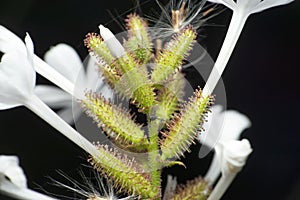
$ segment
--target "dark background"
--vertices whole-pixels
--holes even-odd
[[[227,94],[227,108],[235,109],[249,116],[252,122],[252,127],[244,132],[243,137],[248,138],[252,144],[254,150],[245,168],[238,176],[226,194],[223,198],[232,200],[237,199],[278,199],[293,200],[300,199],[300,157],[299,104],[300,80],[298,75],[299,67],[300,6],[298,1],[290,5],[271,9],[250,17],[241,36],[223,77]],[[42,57],[50,46],[62,42],[68,43],[78,50],[83,59],[87,53],[82,41],[88,32],[96,31],[99,23],[105,24],[115,32],[123,31],[113,20],[107,10],[111,11],[115,17],[119,14],[122,20],[134,5],[132,1],[128,0],[117,1],[89,0],[82,1],[78,0],[49,1],[25,0],[1,0],[0,7],[0,23],[14,32],[22,38],[29,32],[34,41],[36,54]],[[43,187],[51,192],[57,192],[46,182],[51,182],[45,176],[58,177],[56,170],[60,170],[68,174],[75,174],[80,164],[85,163],[85,156],[82,151],[25,108],[20,107],[0,112],[0,154],[12,154],[20,156],[21,164],[25,171],[31,188]],[[231,12],[227,10],[208,21],[207,25],[201,29],[200,42],[215,59],[224,38],[230,18]],[[193,169],[186,170],[174,167],[180,182],[190,179],[197,174],[205,172],[210,156],[201,161],[196,161],[187,157],[187,166],[194,166]],[[156,8],[154,1],[142,0],[145,5],[141,7],[146,13],[150,13],[149,8]],[[193,149],[196,153],[200,148],[194,145]],[[39,78],[38,82],[44,82],[43,78]],[[0,195],[0,199],[9,199]]]

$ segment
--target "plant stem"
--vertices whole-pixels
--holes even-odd
[[[153,186],[159,188],[161,188],[161,165],[159,159],[160,156],[159,151],[158,141],[159,141],[158,133],[161,127],[161,122],[159,119],[155,119],[151,121],[149,126],[149,137],[150,143],[148,151],[149,155],[149,164],[151,172],[152,182]],[[161,190],[158,198],[159,200],[161,196]]]
[[[0,191],[10,197],[11,197],[22,200],[58,200],[48,196],[34,191],[27,188],[24,188],[18,187],[11,183],[10,181],[6,180],[2,180],[0,186]]]
[[[65,136],[84,150],[92,156],[97,158],[98,156],[99,158],[99,153],[95,146],[92,144],[85,138],[68,124],[63,120],[53,111],[43,102],[37,97],[38,96],[32,95],[24,104],[24,105],[44,120],[60,132]]]
[[[231,20],[226,36],[219,54],[209,77],[203,90],[203,95],[206,96],[211,95],[217,84],[229,60],[237,42],[242,31],[245,23],[247,19],[247,15],[243,14],[245,13],[241,11],[234,11]]]

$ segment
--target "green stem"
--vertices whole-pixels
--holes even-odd
[[[160,158],[158,142],[159,140],[158,133],[161,127],[161,122],[159,119],[155,119],[150,122],[149,133],[149,137],[150,143],[148,151],[149,155],[149,166],[151,171],[152,183],[153,186],[159,188],[161,188],[161,164],[159,160]],[[161,190],[157,198],[158,199],[160,199],[161,195]]]

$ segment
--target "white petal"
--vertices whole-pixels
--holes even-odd
[[[226,110],[228,111],[224,111],[224,122],[222,130],[222,135],[220,140],[229,140],[238,139],[243,131],[251,126],[251,123],[248,117],[234,110]]]
[[[19,52],[10,52],[3,55],[0,65],[0,104],[6,104],[10,107],[15,106],[22,104],[24,100],[32,94],[33,94],[33,90],[35,83],[35,72],[33,68],[30,64],[25,56]]]
[[[121,57],[125,54],[125,50],[123,46],[122,45],[111,31],[107,28],[102,25],[99,26],[100,32],[100,34],[103,39],[110,50],[112,55],[117,58]]]
[[[47,85],[37,85],[34,90],[34,93],[44,102],[49,106],[52,108],[71,107],[72,105],[72,96],[67,93],[59,88],[53,86]]]
[[[83,70],[83,66],[81,60],[79,56],[74,49],[70,46],[66,44],[58,44],[50,49],[45,55],[45,61],[73,83],[75,83],[78,76],[80,72],[84,72]]]
[[[239,170],[244,166],[248,157],[251,153],[253,151],[251,147],[250,142],[246,139],[244,139],[240,141],[236,140],[233,140],[221,143],[223,147],[221,159],[222,159],[222,163],[221,170],[222,168],[222,173],[226,174],[232,171]]]
[[[27,58],[29,62],[32,65],[30,66],[34,66],[33,61],[34,51],[34,47],[33,42],[29,34],[27,33],[26,32],[25,42],[27,53]]]
[[[20,38],[10,31],[4,27],[0,25],[0,51],[5,53],[11,51],[11,50],[15,50],[17,49],[25,53],[25,47],[23,42]]]
[[[34,69],[34,60],[33,62],[34,56],[34,47],[33,42],[29,34],[27,33],[26,32],[25,43],[25,44],[27,52],[27,59],[32,68]],[[35,84],[36,78],[36,74],[35,72],[33,77],[32,75],[32,82],[34,82]]]
[[[0,106],[0,110],[4,110],[9,109],[20,106],[24,105],[21,103],[13,102],[10,100],[5,99],[1,99]],[[1,98],[1,94],[0,96]]]
[[[248,128],[252,125],[248,117],[238,112],[233,110],[229,110],[221,112],[222,110],[222,106],[218,105],[217,106],[213,106],[211,110],[212,112],[208,114],[207,120],[202,127],[206,130],[198,136],[201,143],[207,146],[212,148],[216,145],[218,141],[237,139],[239,138],[244,129]]]
[[[252,149],[248,140],[244,139],[241,141],[234,140],[225,142],[224,143],[219,145],[216,149],[216,154],[220,164],[222,173],[222,176],[214,188],[214,189],[208,198],[208,200],[218,200],[220,199],[231,184],[234,179],[239,171],[241,170],[246,163],[246,161],[249,155],[252,151]]]
[[[251,12],[255,13],[260,12],[267,9],[278,6],[288,4],[294,1],[295,0],[262,0],[264,1],[260,1],[262,2],[256,6],[256,8]]]
[[[23,188],[27,187],[27,181],[24,173],[22,169],[19,165],[19,161],[18,157],[14,156],[7,156],[1,155],[0,158],[0,186],[1,184],[1,179],[6,179],[3,177],[5,177],[9,178],[12,183],[17,186],[21,188]]]

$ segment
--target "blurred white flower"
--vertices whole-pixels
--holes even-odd
[[[7,177],[11,182],[12,183],[18,187],[23,188],[27,187],[27,183],[25,175],[22,169],[19,165],[19,161],[18,157],[14,156],[12,156],[0,155],[0,182]],[[1,183],[0,185],[1,187]]]
[[[37,73],[38,73],[55,84],[60,87],[67,92],[77,98],[81,97],[77,92],[75,89],[74,85],[67,79],[53,68],[50,66],[37,56],[33,54],[32,58],[33,62],[33,66]],[[9,53],[14,52],[15,54],[22,55],[23,57],[27,55],[26,51],[26,47],[21,39],[18,37],[13,33],[4,27],[0,25],[0,51],[4,53]],[[18,61],[13,61],[16,62]]]
[[[10,156],[0,155],[0,192],[6,195],[17,199],[24,200],[55,200],[55,199],[40,193],[34,191],[27,188],[27,180],[22,168],[19,165],[19,161],[18,157],[14,156]]]
[[[86,70],[79,56],[74,49],[70,46],[66,44],[58,44],[50,49],[45,55],[45,61],[57,71],[70,81],[76,88],[79,94],[83,97],[86,90],[92,90],[100,92],[107,99],[112,98],[113,94],[112,90],[106,85],[101,77],[96,61],[93,56],[90,55]],[[73,123],[80,116],[81,112],[80,108],[76,103],[72,104],[72,96],[68,94],[60,89],[56,87],[48,85],[37,85],[35,89],[35,93],[38,97],[48,105],[53,108],[62,108],[57,114],[61,117],[68,123]]]
[[[14,49],[10,50],[3,55],[0,65],[0,110],[2,110],[24,105],[63,134],[65,136],[83,149],[91,155],[94,156],[98,156],[99,153],[93,144],[92,144],[82,136],[75,130],[70,126],[56,114],[44,103],[34,94],[35,81],[36,75],[33,66],[33,44],[31,39],[28,33],[25,39],[27,52],[28,53],[24,54]]]
[[[222,106],[216,105],[211,108],[211,112],[208,114],[207,121],[203,126],[205,131],[200,134],[198,138],[199,138],[200,142],[209,148],[209,150],[216,149],[220,148],[221,145],[232,141],[233,140],[238,140],[243,130],[250,127],[251,123],[248,117],[234,110],[229,110],[223,111]],[[213,158],[212,162],[206,175],[205,179],[211,186],[216,181],[221,171],[221,164],[219,161],[218,154],[215,154]],[[200,149],[199,155],[204,154]]]
[[[287,4],[292,2],[294,0],[235,0],[237,1],[231,0],[209,0],[210,2],[219,3],[223,4],[229,8],[233,11],[233,13],[229,27],[226,36],[219,54],[216,61],[213,69],[209,77],[203,90],[203,94],[204,96],[208,95],[212,93],[220,78],[228,62],[236,44],[242,31],[247,19],[251,14],[255,13],[260,12],[269,8],[273,7]]]
[[[36,75],[33,67],[31,61],[32,63],[33,49],[33,45],[29,35],[27,34],[25,39],[27,50],[27,55],[23,54],[19,51],[11,50],[4,54],[1,60],[0,67],[0,110],[8,109],[22,105],[32,96],[35,84]]]
[[[240,141],[236,140],[233,140],[225,142],[221,142],[219,146],[216,149],[216,153],[218,156],[219,162],[221,163],[221,167],[222,175],[220,179],[210,195],[208,199],[209,200],[219,200],[223,195],[230,185],[236,176],[238,172],[242,169],[245,164],[248,157],[252,151],[251,145],[247,139],[244,139]]]

